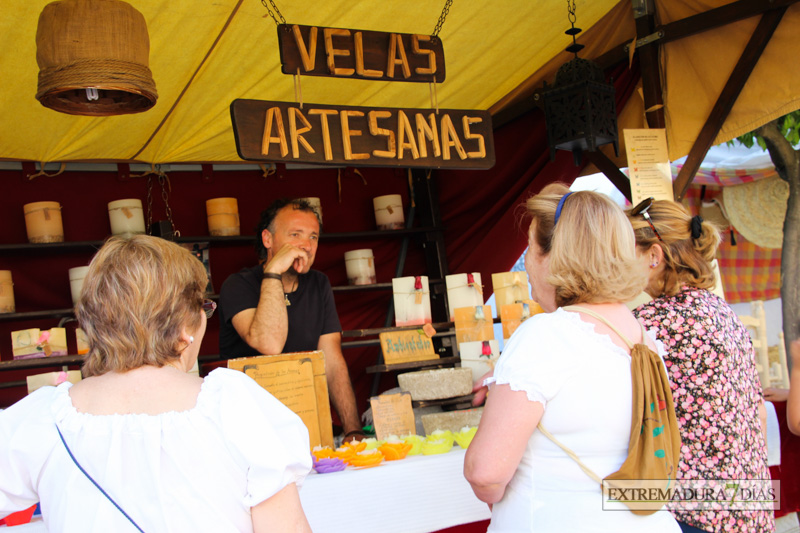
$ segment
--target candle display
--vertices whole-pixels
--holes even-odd
[[[79,300],[83,282],[89,267],[87,266],[69,268],[69,273],[70,287],[73,305],[77,304]]]
[[[63,242],[64,238],[60,203],[52,201],[43,201],[25,204],[24,209],[26,228],[29,242],[34,243],[40,243]]]
[[[351,285],[368,285],[376,283],[376,274],[373,253],[371,249],[360,249],[347,252],[344,254],[348,283]]]
[[[236,236],[240,235],[240,225],[238,209],[238,199],[230,197],[222,197],[210,199],[206,201],[206,207],[209,232],[210,236]]]
[[[0,270],[0,313],[15,313],[15,303],[13,289],[12,275],[10,270]]]
[[[401,195],[395,194],[393,195],[386,195],[377,197],[373,199],[373,203],[377,228],[380,230],[404,229],[404,216]]]
[[[393,289],[393,298],[395,309],[396,326],[421,325],[432,322],[432,316],[430,300],[430,294],[427,276],[409,276],[411,277],[396,278],[392,279]]]
[[[124,199],[113,201],[108,203],[109,218],[112,235],[125,237],[128,238],[136,234],[144,234],[146,231],[142,203],[140,199]]]

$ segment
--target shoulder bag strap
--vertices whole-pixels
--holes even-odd
[[[626,343],[630,350],[633,348],[634,344],[603,316],[589,309],[575,305],[562,307],[564,310],[587,314],[599,320],[609,327],[613,331]],[[645,343],[644,333],[644,329],[642,325],[642,343]]]
[[[55,425],[60,438],[68,454],[77,467],[114,506],[128,519],[139,532],[144,533],[142,529],[138,525],[111,497],[85,470],[77,461],[66,442],[57,424]]]
[[[537,427],[538,430],[566,453],[569,457],[573,459],[586,474],[597,483],[602,485],[602,479],[582,461],[576,453],[558,440],[547,430],[544,427],[540,422]]]

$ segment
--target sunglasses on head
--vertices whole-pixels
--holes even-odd
[[[663,240],[655,227],[651,218],[648,212],[654,201],[654,197],[650,197],[645,199],[641,202],[631,209],[631,215],[636,216],[640,215],[644,218],[651,228],[655,235],[659,241],[663,242]]]
[[[217,306],[217,304],[212,300],[208,299],[204,299],[202,304],[202,308],[205,313],[207,318],[211,318]]]

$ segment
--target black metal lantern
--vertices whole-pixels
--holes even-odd
[[[545,83],[542,94],[551,160],[555,158],[555,149],[569,150],[573,152],[575,165],[579,166],[584,151],[594,151],[601,145],[613,143],[615,152],[618,156],[618,136],[614,86],[605,82],[604,72],[596,63],[578,57],[577,52],[584,47],[575,42],[575,37],[582,29],[575,28],[574,1],[568,7],[572,27],[564,33],[572,36],[574,43],[565,50],[575,54],[575,58],[559,67],[553,87]]]

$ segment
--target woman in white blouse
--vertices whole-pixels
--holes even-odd
[[[207,278],[202,264],[181,246],[159,238],[138,235],[130,239],[111,238],[93,258],[75,311],[91,347],[83,366],[84,379],[72,387],[69,383],[39,389],[0,414],[0,517],[40,502],[43,517],[49,532],[162,532],[207,531],[219,532],[310,531],[296,488],[311,468],[308,432],[300,419],[245,374],[227,369],[216,369],[203,380],[187,373],[194,365],[214,303],[203,299]]]
[[[660,532],[679,532],[679,527],[668,511],[644,516],[635,515],[622,505],[604,504],[599,484],[591,479],[571,457],[536,429],[539,423],[602,478],[618,470],[627,455],[631,426],[632,395],[631,388],[630,350],[625,342],[604,323],[586,313],[560,309],[571,304],[602,315],[633,342],[640,342],[643,330],[624,303],[639,294],[647,281],[636,260],[633,232],[623,211],[606,196],[588,191],[571,193],[562,184],[552,184],[527,201],[527,214],[532,218],[525,264],[532,288],[532,297],[546,312],[526,320],[513,335],[496,365],[480,426],[465,456],[465,475],[477,497],[493,506],[490,532]],[[653,339],[644,341],[655,350]]]

